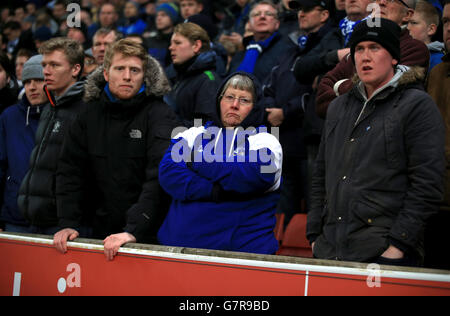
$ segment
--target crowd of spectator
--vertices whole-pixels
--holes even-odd
[[[450,269],[450,257],[444,246],[450,239],[445,226],[450,217],[449,144],[450,68],[450,5],[447,0],[133,0],[23,0],[2,2],[0,16],[0,142],[1,230],[54,235],[54,243],[59,252],[67,252],[67,242],[80,236],[104,240],[106,257],[111,260],[124,243],[137,242],[271,254],[278,250],[273,233],[276,213],[285,213],[285,226],[296,213],[308,213],[308,237],[317,258],[433,267]],[[387,52],[381,63],[359,69],[360,54],[364,49]],[[362,74],[379,67],[390,79],[372,92],[373,83]],[[269,152],[270,162],[263,160],[263,149]],[[271,137],[269,128],[277,128],[277,138]],[[379,45],[367,48],[362,43],[369,42]],[[184,158],[180,161],[174,158],[174,151]],[[272,162],[275,168],[261,172]],[[390,67],[381,67],[388,60]]]

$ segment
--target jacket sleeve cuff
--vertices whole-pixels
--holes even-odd
[[[406,244],[391,237],[389,237],[389,241],[390,245],[391,245],[397,248],[402,251],[402,252],[406,254],[407,253],[411,253],[411,248],[407,245]]]

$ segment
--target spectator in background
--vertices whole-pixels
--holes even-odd
[[[122,34],[113,29],[101,28],[95,34],[93,38],[93,45],[92,47],[93,55],[98,66],[99,65],[103,65],[104,58],[108,48],[113,42],[117,41],[122,38]]]
[[[228,55],[227,51],[220,42],[216,42],[213,40],[217,37],[218,29],[213,22],[211,18],[203,14],[197,14],[189,17],[185,22],[190,22],[198,25],[204,29],[207,32],[211,42],[211,48],[216,54],[216,72],[220,79],[221,80],[226,77],[227,73]]]
[[[95,70],[98,66],[96,62],[91,48],[87,50],[85,50],[84,62],[84,66],[83,69],[82,78],[85,78]]]
[[[288,44],[278,32],[279,24],[277,7],[270,1],[264,0],[255,4],[250,11],[250,27],[253,32],[253,36],[244,39],[244,46],[247,50],[236,53],[231,62],[230,69],[230,73],[238,70],[254,74],[263,85],[269,78],[272,68],[277,65],[280,57],[285,51]]]
[[[429,66],[430,55],[428,49],[424,43],[416,40],[410,36],[406,26],[413,15],[416,0],[389,1],[383,0],[377,0],[377,3],[380,7],[380,13],[381,17],[396,22],[399,26],[403,26],[400,39],[400,45],[402,60],[402,64],[408,66],[418,66],[428,70]],[[325,118],[329,103],[338,96],[350,91],[353,86],[352,78],[355,72],[355,68],[348,54],[337,65],[335,68],[330,71],[323,77],[318,86],[316,102],[316,111],[319,116]]]
[[[145,30],[147,26],[145,22],[141,18],[139,12],[139,6],[136,2],[128,1],[125,5],[123,12],[126,20],[126,24],[118,26],[118,31],[124,34],[125,36],[131,34],[137,34],[142,35]]]
[[[155,243],[157,232],[168,210],[169,200],[159,185],[158,176],[158,165],[169,145],[171,132],[179,124],[173,111],[162,101],[162,96],[171,88],[162,68],[156,60],[150,57],[142,46],[129,39],[124,39],[113,44],[107,52],[104,64],[87,79],[85,100],[89,105],[75,121],[69,131],[64,144],[58,167],[57,184],[57,198],[59,223],[62,229],[54,237],[54,244],[59,251],[63,253],[67,251],[67,240],[72,240],[79,236],[85,202],[84,192],[93,190],[95,194],[88,201],[89,205],[95,206],[92,211],[94,218],[94,237],[104,239],[105,254],[108,260],[112,260],[121,246],[127,242]]]
[[[204,9],[203,2],[202,0],[179,0],[180,8],[180,12],[183,19],[187,19],[191,16],[198,14],[200,14],[203,10]]]
[[[279,31],[282,35],[287,37],[290,34],[298,30],[298,19],[297,12],[293,10],[289,7],[289,2],[290,4],[291,0],[281,0],[279,3],[279,14],[280,26]]]
[[[263,123],[264,111],[264,100],[261,88],[256,78],[248,73],[236,73],[226,79],[216,93],[216,120],[201,127],[194,127],[175,136],[160,165],[159,171],[161,186],[169,193],[173,200],[168,214],[158,234],[159,242],[164,245],[269,254],[274,254],[279,247],[274,235],[276,205],[279,197],[278,190],[280,186],[282,165],[282,149],[277,139],[266,131],[259,129]],[[183,157],[195,156],[194,160],[177,157],[181,150]],[[270,151],[270,159],[263,158]],[[256,128],[250,132],[249,127]]]
[[[23,86],[22,85],[22,73],[24,65],[28,59],[29,60],[34,54],[30,51],[25,49],[22,49],[18,51],[15,61],[15,70],[16,78],[18,81],[19,85]]]
[[[343,58],[349,54],[350,50],[348,44],[353,28],[359,23],[368,18],[370,11],[367,10],[368,6],[371,2],[371,0],[345,0],[344,3],[345,12],[346,16],[341,20],[337,21],[339,27],[336,33],[332,35],[332,37],[341,36],[341,45],[339,48],[329,51],[316,51],[316,57],[312,55],[308,58],[300,60],[296,63],[295,70],[295,74],[298,81],[305,84],[312,84],[318,74],[323,74],[333,69]],[[341,7],[343,3],[339,2],[339,7]],[[309,58],[314,58],[314,60],[309,60]],[[331,21],[331,23],[335,23],[336,21]]]
[[[233,57],[239,51],[244,51],[243,38],[250,34],[246,35],[248,26],[249,14],[251,7],[251,0],[236,0],[234,5],[230,8],[226,10],[227,14],[226,15],[222,22],[221,30],[218,32],[220,33],[219,42],[226,47],[230,47],[226,49],[232,52]]]
[[[68,28],[67,37],[76,41],[82,45],[84,49],[87,49],[91,47],[91,42],[88,36],[87,26],[82,22],[81,23],[80,27],[72,27]]]
[[[48,100],[43,89],[44,85],[44,79],[43,70],[41,65],[42,55],[36,55],[28,60],[24,65],[21,73],[25,91],[25,94],[19,103],[6,109],[0,117],[0,180],[5,183],[2,195],[3,200],[0,219],[6,224],[5,231],[11,232],[31,233],[29,224],[18,209],[17,197],[20,185],[28,169],[30,156],[32,150],[34,146],[35,137],[40,115],[44,105]]]
[[[19,50],[23,48],[35,52],[36,48],[33,41],[33,34],[31,29],[23,31],[20,23],[15,21],[11,21],[6,24],[3,31],[4,35],[6,35],[8,40],[7,49],[8,54],[14,58]]]
[[[426,263],[426,267],[450,270],[450,255],[448,251],[443,251],[442,245],[450,243],[450,236],[448,232],[448,224],[450,220],[450,88],[450,1],[447,0],[444,6],[442,15],[443,33],[443,38],[445,45],[446,53],[442,59],[442,63],[435,66],[431,71],[427,84],[427,91],[436,103],[444,119],[446,131],[445,153],[446,159],[445,183],[444,200],[437,215],[431,220],[426,236],[426,248],[427,252]]]
[[[214,99],[219,84],[217,75],[214,71],[216,66],[216,55],[211,49],[210,41],[207,32],[195,23],[183,23],[176,26],[172,37],[171,44],[169,48],[173,63],[167,71],[169,78],[172,82],[173,88],[171,92],[165,96],[165,101],[174,109],[183,125],[189,128],[194,126],[194,119],[202,119],[204,122],[214,120],[216,115]]]
[[[84,61],[84,51],[81,45],[73,40],[59,37],[49,40],[40,47],[40,52],[43,56],[42,64],[45,81],[45,90],[50,103],[41,114],[39,125],[36,134],[36,142],[31,155],[29,169],[20,187],[18,199],[19,208],[31,226],[34,233],[53,234],[58,230],[57,212],[55,203],[56,199],[56,170],[63,141],[69,127],[75,118],[85,106],[82,98],[84,91],[83,82],[79,80],[82,74]]]
[[[104,0],[88,0],[91,2],[90,11],[94,23],[98,23],[99,21],[99,13],[101,9],[101,6],[106,2],[110,2],[112,3],[114,1]]]
[[[119,16],[115,7],[112,3],[104,3],[100,8],[98,19],[98,23],[93,23],[88,29],[88,35],[90,39],[93,39],[94,34],[101,28],[106,28],[113,29],[117,28],[117,24]]]
[[[156,8],[156,32],[151,33],[145,40],[146,46],[149,47],[149,54],[159,61],[163,67],[167,67],[170,65],[171,61],[169,50],[170,43],[174,28],[180,21],[179,7],[175,3],[171,2],[167,3],[163,3]]]
[[[419,1],[416,6],[414,14],[408,23],[408,29],[412,38],[421,41],[426,44],[430,52],[430,61],[429,72],[436,65],[440,63],[443,56],[445,48],[443,43],[438,41],[432,42],[432,38],[437,32],[440,20],[438,10],[432,5],[425,1]]]
[[[334,100],[329,107],[313,179],[312,207],[308,214],[307,237],[312,244],[314,256],[318,258],[394,265],[419,266],[423,264],[424,255],[423,234],[429,217],[437,211],[443,195],[443,178],[445,167],[444,145],[445,141],[445,131],[442,119],[434,101],[420,87],[426,70],[419,67],[408,67],[401,65],[402,59],[400,44],[401,30],[397,22],[381,18],[378,26],[364,22],[356,26],[351,38],[351,59],[355,64],[358,80],[352,90]]]
[[[8,107],[17,103],[17,100],[19,92],[19,86],[15,77],[14,65],[9,58],[6,53],[0,51],[0,114]]]
[[[7,40],[7,53],[11,55],[11,56],[18,52],[19,47],[19,39],[21,35],[21,31],[22,32],[20,23],[16,21],[11,21],[7,23],[6,23],[3,29],[3,34],[6,36]]]
[[[52,33],[50,29],[46,26],[42,26],[38,28],[37,28],[33,35],[34,43],[36,47],[36,49],[39,49],[42,44],[52,38]]]
[[[57,0],[54,4],[53,6],[52,13],[53,18],[55,19],[58,25],[65,21],[68,13],[66,10],[67,5],[67,1],[65,0]]]
[[[332,3],[325,0],[298,0],[290,2],[291,9],[298,10],[298,23],[296,35],[291,37],[291,45],[280,58],[280,63],[272,69],[270,79],[264,87],[264,96],[270,100],[271,107],[266,109],[269,123],[273,126],[280,127],[280,140],[283,150],[283,180],[280,201],[278,205],[278,212],[286,213],[285,222],[286,224],[296,213],[306,212],[302,207],[302,199],[306,202],[306,210],[309,206],[307,196],[307,167],[313,167],[307,165],[307,151],[304,125],[307,119],[305,113],[308,97],[313,91],[312,83],[302,84],[296,81],[293,71],[294,66],[298,60],[306,59],[311,56],[317,56],[317,52],[326,52],[340,47],[341,43],[339,38],[335,36],[334,28],[328,24]]]

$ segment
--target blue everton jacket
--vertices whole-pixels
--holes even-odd
[[[220,122],[209,122],[205,126],[195,127],[175,135],[170,147],[161,161],[159,173],[160,183],[164,190],[172,196],[173,200],[168,214],[158,233],[159,242],[164,245],[268,254],[274,254],[278,248],[278,243],[274,236],[273,231],[276,222],[275,215],[279,195],[278,191],[281,183],[282,151],[279,141],[263,126],[256,125],[263,122],[264,107],[261,102],[257,102],[241,127],[232,129],[223,128]],[[256,84],[258,100],[262,102],[260,86],[255,78],[249,75]],[[219,112],[219,96],[216,103]]]

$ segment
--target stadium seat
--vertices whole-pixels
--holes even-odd
[[[279,243],[281,243],[284,233],[284,228],[285,214],[283,213],[277,213],[276,216],[276,225],[274,231],[275,237]]]
[[[281,245],[277,253],[279,255],[312,258],[312,250],[308,240],[306,238],[306,230],[307,214],[295,214],[290,221],[285,230],[283,236],[282,240]]]

